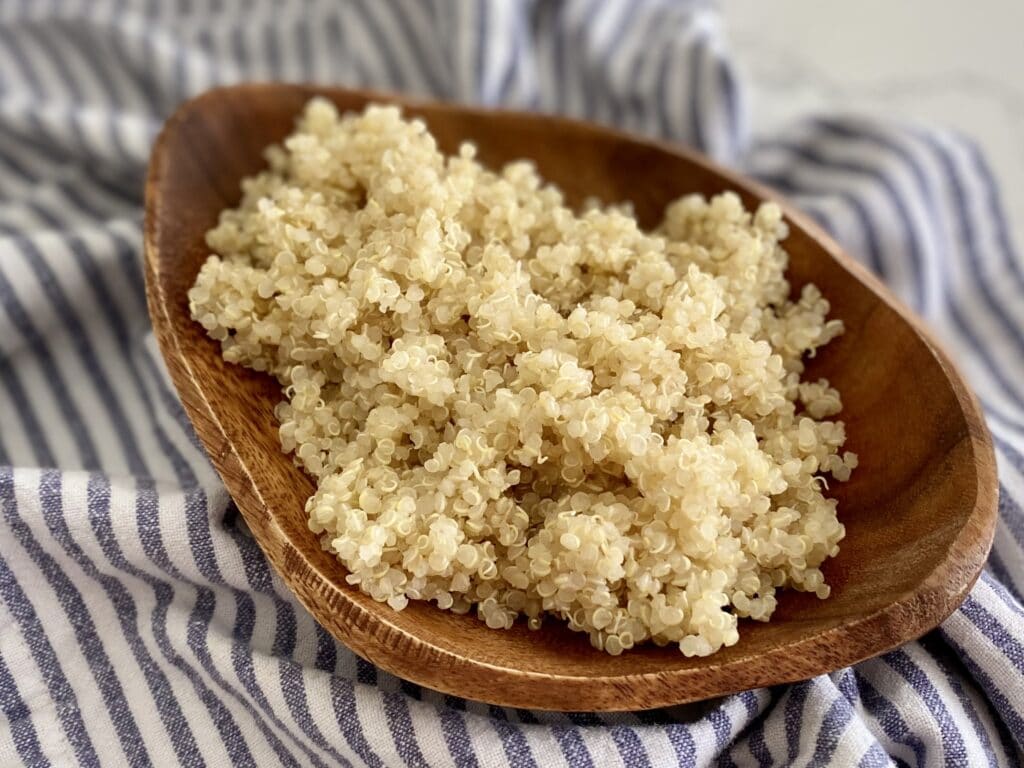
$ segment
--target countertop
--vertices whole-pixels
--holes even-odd
[[[967,3],[956,0],[860,0],[856,2],[793,0],[721,0],[718,5],[725,17],[727,37],[740,69],[740,81],[747,83],[752,134],[769,133],[795,117],[811,112],[863,113],[950,127],[974,138],[985,153],[1002,188],[1003,198],[1018,248],[1024,243],[1024,39],[1024,0],[983,0]]]

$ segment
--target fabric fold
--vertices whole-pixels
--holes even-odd
[[[214,3],[100,1],[5,4],[0,15],[0,764],[424,766],[907,765],[1019,765],[1024,755],[1024,265],[1012,244],[993,175],[975,144],[951,133],[864,116],[812,115],[774,136],[757,135],[715,8],[707,2],[552,0],[495,3],[225,0]],[[568,114],[691,146],[760,178],[793,199],[921,314],[958,361],[983,404],[995,441],[1000,481],[1000,522],[989,567],[960,610],[928,636],[875,660],[797,685],[748,692],[701,704],[633,714],[549,713],[508,710],[459,700],[400,681],[357,658],[316,624],[270,569],[194,437],[156,349],[146,312],[141,270],[141,187],[149,147],[162,121],[181,100],[216,85],[259,78],[397,90],[444,99]]]

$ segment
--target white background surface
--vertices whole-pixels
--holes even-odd
[[[720,0],[731,50],[739,63],[741,81],[747,85],[751,129],[755,136],[809,111],[850,112],[884,115],[953,128],[977,139],[1001,183],[1005,205],[1019,251],[1024,242],[1024,0],[771,0]]]

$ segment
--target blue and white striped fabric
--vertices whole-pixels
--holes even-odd
[[[972,143],[946,133],[845,117],[808,118],[777,138],[749,139],[743,102],[713,8],[704,3],[581,0],[504,2],[175,0],[0,0],[0,765],[433,766],[902,765],[1020,765],[1024,741],[1024,264],[1013,249],[992,174]],[[147,319],[140,266],[141,184],[149,147],[163,119],[179,101],[214,84],[268,78],[399,89],[451,99],[569,113],[686,143],[766,179],[812,213],[922,314],[953,351],[984,404],[998,449],[1002,515],[989,568],[960,610],[929,636],[876,660],[794,686],[749,692],[696,706],[615,716],[507,710],[446,697],[397,680],[358,659],[326,635],[273,575],[192,434],[162,366]]]

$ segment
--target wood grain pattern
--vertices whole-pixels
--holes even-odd
[[[493,164],[528,156],[576,202],[593,193],[608,201],[631,199],[645,225],[656,223],[666,203],[684,193],[738,190],[748,206],[774,194],[681,149],[558,118],[415,103],[385,94],[268,84],[217,89],[183,105],[168,122],[153,151],[146,191],[146,277],[150,314],[170,372],[200,439],[272,565],[321,624],[347,646],[387,671],[440,691],[502,705],[561,710],[625,710],[663,706],[807,678],[882,653],[933,628],[958,606],[979,574],[991,545],[996,517],[996,480],[991,442],[975,398],[917,320],[810,220],[781,201],[792,231],[785,244],[792,256],[790,277],[795,286],[815,281],[848,329],[811,361],[808,377],[827,376],[842,393],[849,448],[862,460],[850,483],[832,485],[848,535],[824,570],[834,592],[828,601],[786,591],[771,623],[741,622],[741,642],[707,659],[687,659],[674,648],[644,647],[615,658],[592,649],[585,638],[551,622],[536,633],[519,624],[506,633],[487,629],[482,622],[416,603],[397,613],[344,583],[344,569],[308,531],[303,506],[314,485],[280,450],[272,408],[280,396],[274,380],[222,361],[218,348],[188,316],[186,293],[208,251],[202,239],[221,209],[239,201],[239,180],[263,167],[262,148],[288,134],[298,111],[315,92],[333,99],[341,109],[357,109],[373,99],[397,102],[424,119],[447,152],[465,138],[477,142],[483,162]]]

